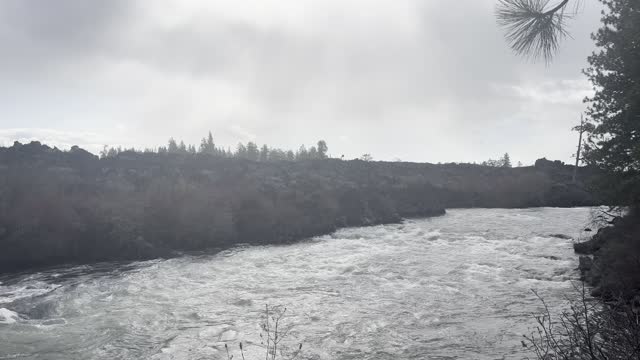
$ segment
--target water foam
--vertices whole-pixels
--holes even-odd
[[[474,209],[449,211],[445,216],[429,219],[414,219],[397,224],[345,229],[306,242],[285,246],[244,247],[215,255],[191,256],[111,267],[98,274],[90,268],[56,269],[57,276],[37,276],[5,280],[0,287],[0,302],[6,303],[1,320],[37,326],[0,326],[0,338],[12,345],[11,349],[0,345],[0,358],[35,352],[35,357],[58,359],[75,358],[80,351],[83,358],[160,359],[225,358],[224,343],[237,350],[240,340],[245,346],[247,358],[265,354],[259,344],[265,304],[287,306],[289,310],[284,324],[293,326],[289,345],[304,344],[305,357],[323,359],[436,358],[470,358],[482,360],[499,358],[520,359],[525,357],[520,340],[533,324],[530,315],[540,310],[540,302],[530,290],[536,288],[552,307],[573,291],[570,281],[578,277],[574,269],[577,261],[570,240],[539,235],[558,233],[577,236],[589,217],[589,209]]]
[[[34,281],[30,279],[21,283],[9,286],[4,286],[0,285],[0,304],[6,304],[25,299],[44,295],[49,293],[60,287],[60,285],[47,283],[42,281]]]
[[[5,308],[0,308],[0,324],[13,324],[17,322],[20,318],[19,314],[15,312]]]

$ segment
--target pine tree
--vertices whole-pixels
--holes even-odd
[[[247,151],[247,158],[250,160],[257,161],[259,160],[260,152],[257,145],[253,142],[248,142],[246,147]]]
[[[292,161],[296,160],[296,155],[292,150],[288,150],[286,153],[286,160],[291,161]]]
[[[200,152],[198,153],[207,153],[207,143],[205,138],[202,138],[201,141],[198,151]]]
[[[206,144],[207,146],[207,152],[212,155],[216,155],[217,152],[211,131],[209,131]]]
[[[209,131],[207,138],[202,138],[199,151],[202,153],[213,155],[216,155],[218,152],[215,146],[215,145],[211,131]]]
[[[301,145],[297,153],[296,154],[296,160],[306,160],[309,158],[307,149],[306,148],[304,144],[302,145]]]
[[[501,166],[507,168],[511,168],[512,166],[512,165],[509,154],[507,153],[505,153],[502,158],[501,161]]]
[[[606,196],[609,203],[623,205],[640,205],[640,7],[637,0],[601,0],[609,10],[603,14],[602,20],[603,26],[592,36],[601,51],[594,52],[588,59],[590,66],[585,71],[595,90],[595,94],[588,99],[587,122],[588,139],[584,151],[584,159],[586,163],[600,169],[604,175],[599,184],[599,190]]]
[[[175,140],[176,139],[170,138],[168,142],[168,146],[167,151],[170,153],[178,153],[178,146]]]
[[[187,149],[185,144],[184,141],[181,140],[179,145],[178,148],[178,152],[183,154],[187,153]]]
[[[319,157],[318,151],[317,150],[315,146],[312,146],[309,150],[308,155],[309,159],[318,159]]]
[[[237,145],[237,149],[234,157],[246,159],[247,157],[247,149],[244,144],[240,143]]]
[[[269,157],[269,152],[270,152],[268,147],[266,144],[262,146],[260,153],[260,161],[264,162],[268,161]]]
[[[328,146],[324,140],[319,140],[317,144],[317,149],[319,158],[322,159],[326,159],[327,157]]]

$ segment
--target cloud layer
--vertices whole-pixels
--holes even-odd
[[[0,140],[38,138],[46,142],[65,144],[73,140],[95,152],[103,143],[128,146],[158,146],[171,136],[194,143],[211,129],[219,143],[233,146],[239,141],[251,140],[291,149],[325,138],[333,155],[357,156],[369,152],[376,158],[421,161],[480,161],[509,151],[514,159],[529,163],[541,156],[568,160],[576,143],[570,130],[583,108],[581,100],[591,89],[580,73],[593,46],[588,34],[598,28],[599,6],[590,1],[572,24],[572,39],[567,40],[555,62],[549,67],[515,57],[507,47],[493,16],[495,0],[462,0],[446,5],[442,2],[413,0],[372,2],[362,0],[322,1],[301,0],[193,1],[168,0],[161,5],[149,1],[9,0],[0,3],[0,41],[4,50],[0,62]]]

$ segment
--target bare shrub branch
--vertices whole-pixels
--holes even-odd
[[[576,299],[569,299],[569,309],[554,317],[543,299],[534,291],[544,306],[544,314],[535,316],[537,325],[530,335],[525,335],[523,345],[529,347],[539,360],[594,360],[637,359],[640,355],[640,326],[638,320],[638,308],[635,304],[640,298],[632,301],[620,298],[612,302],[606,302],[602,299],[589,297],[583,284]]]
[[[288,336],[292,328],[292,325],[284,326],[282,322],[288,309],[283,306],[273,306],[265,305],[265,309],[261,325],[262,332],[260,336],[262,340],[261,343],[265,350],[265,360],[274,360],[278,359],[295,360],[300,354],[302,350],[302,342],[293,348],[286,346],[283,342]],[[242,359],[245,360],[243,345],[241,342],[239,348]],[[233,356],[229,352],[228,347],[225,343],[225,348],[227,352],[227,359],[232,360]]]

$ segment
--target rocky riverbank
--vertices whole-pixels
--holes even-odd
[[[579,259],[579,268],[583,281],[593,287],[592,295],[597,297],[612,298],[624,298],[629,299],[640,293],[640,233],[640,214],[637,209],[632,209],[627,215],[613,220],[611,225],[600,229],[592,238],[585,242],[573,244],[575,251],[581,255]]]
[[[593,205],[596,201],[585,189],[585,184],[571,182],[573,167],[543,159],[536,162],[536,166],[517,168],[499,168],[469,164],[447,164],[441,165],[395,162],[343,161],[335,159],[260,162],[219,157],[203,154],[170,154],[122,152],[116,156],[102,159],[77,147],[65,152],[34,142],[0,149],[0,272],[67,263],[145,259],[171,255],[177,252],[225,248],[239,244],[271,244],[286,243],[330,232],[342,227],[397,222],[403,218],[442,215],[445,208],[497,207],[512,208],[546,206],[564,207]],[[587,179],[591,175],[590,169],[579,168],[580,179]]]

